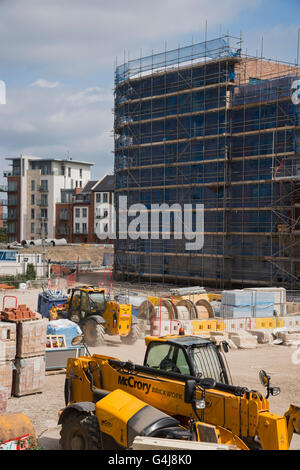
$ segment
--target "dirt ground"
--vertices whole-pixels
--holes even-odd
[[[79,256],[79,260],[90,261],[92,265],[101,265],[103,257],[103,253],[109,253],[114,252],[112,248],[99,245],[81,245],[77,244],[76,246],[72,245],[50,247],[46,247],[46,259],[51,259],[52,262],[59,261],[63,261],[76,260]],[[43,250],[42,247],[34,247],[32,248],[24,248],[17,251],[22,254],[27,254],[34,253],[41,254]]]

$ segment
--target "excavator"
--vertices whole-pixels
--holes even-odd
[[[131,305],[127,304],[120,304],[108,297],[104,288],[93,287],[85,285],[70,289],[68,292],[69,296],[65,304],[59,307],[54,305],[49,312],[49,319],[54,320],[61,318],[66,318],[78,324],[83,331],[85,343],[89,346],[97,346],[103,344],[105,333],[112,336],[119,335],[122,342],[128,345],[134,344],[140,336],[140,332],[136,317],[132,313]]]
[[[112,357],[97,354],[89,355],[68,359],[65,383],[65,408],[59,411],[59,423],[61,427],[60,445],[62,449],[99,450],[132,449],[135,438],[142,436],[178,441],[192,441],[225,444],[241,450],[288,450],[294,433],[300,434],[300,406],[290,405],[289,410],[282,416],[271,413],[268,398],[280,394],[280,388],[271,386],[269,375],[263,370],[259,372],[260,381],[267,391],[264,397],[261,392],[232,384],[230,373],[224,353],[228,351],[228,344],[225,340],[218,345],[210,340],[195,336],[181,334],[158,337],[146,337],[145,341],[147,346],[143,365],[135,364],[129,361],[124,362]],[[75,337],[73,345],[82,341],[82,337]]]

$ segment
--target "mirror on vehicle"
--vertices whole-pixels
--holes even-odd
[[[277,396],[279,395],[281,391],[279,387],[272,387],[270,391],[271,395],[273,396]]]
[[[83,343],[83,335],[77,335],[79,336],[74,337],[71,342],[72,345],[75,346]]]
[[[259,378],[261,383],[264,387],[268,387],[270,382],[270,377],[264,370],[260,370],[259,374]]]
[[[184,399],[185,403],[192,403],[195,397],[195,394],[197,382],[194,380],[190,379],[186,381],[184,393]]]
[[[222,341],[221,343],[222,349],[224,353],[228,353],[229,349],[229,345],[227,341]]]

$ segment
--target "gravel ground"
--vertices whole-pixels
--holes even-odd
[[[293,365],[291,358],[293,349],[283,346],[261,346],[256,349],[250,350],[232,350],[226,356],[231,372],[234,384],[244,386],[262,391],[262,387],[258,378],[259,369],[265,369],[272,377],[272,383],[282,389],[279,396],[270,398],[271,409],[274,413],[283,414],[289,407],[289,403],[300,404],[300,384],[298,379],[300,365]],[[46,448],[56,448],[59,431],[57,424],[58,410],[64,406],[64,373],[53,375],[47,375],[45,388],[43,393],[17,398],[11,398],[8,402],[8,412],[23,412],[32,420],[37,434],[40,438],[40,443]],[[106,337],[105,344],[98,348],[90,348],[91,353],[99,353],[126,360],[130,360],[142,364],[145,351],[144,340],[138,340],[134,346],[123,345],[118,338]],[[292,449],[300,449],[300,436],[293,436]],[[52,437],[43,441],[43,436],[48,433],[52,430]]]

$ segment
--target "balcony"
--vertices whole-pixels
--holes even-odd
[[[48,192],[49,191],[48,187],[42,186],[40,186],[42,185],[38,186],[38,191],[43,192]]]

